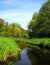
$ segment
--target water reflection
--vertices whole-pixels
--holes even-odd
[[[38,47],[34,47],[33,49],[26,49],[22,50],[21,55],[21,59],[18,61],[17,62],[15,65],[50,65],[50,50],[44,49],[42,49]]]
[[[27,53],[27,49],[24,49],[21,53],[21,60],[16,62],[18,63],[14,64],[16,65],[31,65],[31,63],[29,59],[29,57]]]
[[[41,49],[42,48],[36,47],[37,46],[33,47],[31,50],[30,48],[26,48],[22,50],[20,54],[19,59],[18,61],[14,60],[14,58],[13,59],[14,61],[11,61],[11,60],[7,61],[5,64],[0,64],[0,65],[50,65],[50,50],[48,50],[44,48],[44,49]],[[16,62],[15,61],[16,61]]]
[[[32,51],[28,51],[29,57],[31,61],[32,65],[50,65],[50,50],[37,48],[33,48],[33,50]]]

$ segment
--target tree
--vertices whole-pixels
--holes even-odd
[[[22,28],[21,29],[21,37],[24,38],[29,38],[28,32],[29,31]]]
[[[4,30],[4,20],[0,18],[0,32]]]
[[[21,25],[17,23],[12,23],[11,26],[15,27],[19,27],[20,29]]]
[[[38,24],[37,27],[39,30],[39,36],[42,37],[50,37],[50,1],[49,1],[45,3],[44,3],[39,12]]]
[[[45,3],[44,3],[40,10],[38,15],[34,14],[32,19],[29,24],[28,29],[32,37],[34,36],[35,37],[50,37],[50,0],[49,0]]]
[[[36,28],[38,21],[37,20],[39,15],[40,14],[36,12],[35,14],[34,12],[34,14],[31,21],[30,22],[28,26],[29,33],[30,37],[32,37],[36,35],[37,33],[38,32],[34,32],[38,29]],[[36,34],[35,35],[35,33],[36,33]]]
[[[12,33],[12,26],[10,24],[9,25],[7,21],[5,24],[5,36],[7,37],[11,37]]]
[[[12,36],[15,37],[20,37],[21,33],[20,27],[21,28],[20,24],[16,23],[13,23],[11,24],[12,28]]]
[[[27,31],[23,29],[20,25],[21,24],[16,23],[8,24],[10,23],[6,22],[2,19],[0,19],[0,36],[11,37],[23,37],[28,38],[28,36]]]

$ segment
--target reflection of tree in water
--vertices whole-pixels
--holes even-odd
[[[29,56],[32,63],[32,65],[49,65],[50,63],[50,51],[45,49],[37,49],[33,48],[35,49],[31,51],[28,51]]]

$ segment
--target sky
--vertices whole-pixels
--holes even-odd
[[[21,24],[21,28],[22,26],[25,30],[26,28],[27,30],[28,24],[30,21],[32,17],[32,16],[35,12],[39,12],[40,9],[43,3],[47,1],[48,0],[0,0],[0,18],[3,18],[6,22],[11,23],[17,23]]]

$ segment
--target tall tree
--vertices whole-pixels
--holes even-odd
[[[40,10],[38,15],[35,16],[35,13],[30,23],[28,29],[32,32],[29,32],[33,35],[31,36],[40,37],[50,37],[50,0],[47,1],[47,2],[43,4]]]
[[[39,14],[40,13],[35,12],[37,13],[34,13],[34,14],[31,21],[30,22],[28,26],[29,33],[30,37],[32,37],[36,35],[37,34],[34,34],[38,32],[34,32],[38,29],[36,28],[38,21],[37,22]]]
[[[45,3],[44,3],[39,12],[38,25],[37,26],[39,29],[39,36],[44,37],[50,37],[50,1],[49,1]]]

